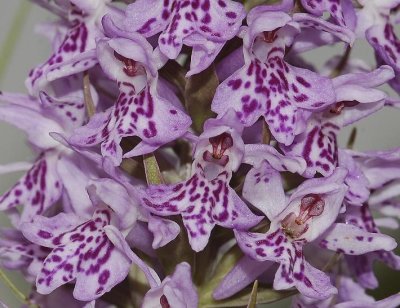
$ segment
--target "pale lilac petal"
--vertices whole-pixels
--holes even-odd
[[[315,29],[333,34],[335,36],[342,41],[352,45],[355,39],[355,34],[351,30],[346,27],[335,25],[320,18],[312,16],[308,14],[304,13],[297,13],[293,15],[293,20],[297,22],[304,27],[311,27]]]
[[[305,170],[306,165],[304,159],[299,156],[281,155],[276,149],[269,145],[259,144],[245,144],[245,150],[244,163],[247,163],[257,167],[266,162],[274,169],[281,172],[286,171],[302,174]]]
[[[381,300],[372,303],[368,301],[352,301],[341,303],[340,303],[334,306],[337,308],[395,308],[399,306],[400,304],[400,295],[396,294]]]
[[[261,261],[256,261],[246,256],[244,256],[235,266],[221,281],[216,289],[214,290],[213,295],[214,299],[221,300],[229,297],[235,294],[246,287],[252,283],[264,272],[271,267],[274,263],[269,261],[259,262]]]
[[[33,164],[29,162],[14,162],[16,163],[12,163],[5,165],[0,165],[0,174],[4,174],[21,171],[26,171],[30,169],[31,169]]]
[[[197,2],[191,3],[183,1],[169,2],[147,1],[139,0],[127,7],[125,18],[123,22],[126,29],[132,30],[149,37],[161,32],[158,41],[161,52],[171,59],[175,59],[179,54],[183,44],[193,47],[193,53],[189,75],[199,72],[213,61],[225,42],[235,36],[239,29],[242,20],[245,16],[244,7],[240,4],[230,0]],[[207,60],[200,63],[200,58]]]
[[[119,143],[123,137],[138,136],[142,141],[139,146],[125,154],[124,157],[130,157],[145,154],[154,150],[162,145],[178,138],[186,132],[192,122],[179,105],[175,106],[173,102],[168,101],[158,94],[157,81],[157,74],[153,65],[151,53],[152,48],[144,38],[128,34],[129,38],[120,38],[104,39],[99,41],[98,48],[99,60],[101,65],[108,75],[118,82],[120,92],[116,104],[100,115],[95,115],[86,126],[77,129],[69,140],[72,144],[80,146],[91,146],[101,143],[102,156],[112,158],[115,165],[120,165],[122,158],[122,150]],[[114,25],[108,23],[105,17],[104,25],[110,27],[109,31],[113,31],[121,35],[126,35],[124,31],[116,29]]]
[[[148,229],[152,232],[154,239],[153,237],[152,245],[153,249],[157,249],[164,246],[174,240],[179,234],[181,230],[179,225],[175,222],[171,220],[160,218],[150,215],[148,223]]]
[[[30,242],[23,237],[22,233],[14,229],[0,229],[0,262],[1,266],[7,269],[20,269],[27,275],[27,279],[30,280],[38,275],[42,263],[50,251],[50,250]]]
[[[356,159],[361,162],[360,163],[362,170],[369,182],[371,188],[375,189],[381,187],[385,184],[393,180],[397,180],[398,178],[400,163],[400,148],[394,148],[389,150],[379,151],[375,151],[367,152],[356,155]]]
[[[185,76],[191,76],[199,73],[203,71],[211,65],[222,48],[223,48],[224,44],[220,43],[214,43],[214,46],[211,48],[207,46],[208,41],[203,38],[205,45],[202,45],[200,41],[196,43],[193,47],[192,52],[190,69]],[[207,47],[210,49],[212,50],[208,50]]]
[[[6,103],[16,105],[40,112],[40,104],[38,104],[37,99],[31,96],[24,94],[18,93],[6,92],[2,91],[0,94],[0,101]]]
[[[70,155],[72,156],[62,156],[57,163],[57,172],[62,180],[63,188],[63,194],[65,194],[65,198],[68,198],[70,205],[76,215],[84,217],[90,217],[91,213],[93,213],[93,206],[86,191],[86,187],[90,179],[99,175],[94,170],[94,168],[89,161],[82,158],[75,154]]]
[[[345,182],[349,189],[346,195],[346,201],[353,205],[361,205],[368,200],[370,193],[368,180],[367,179],[359,166],[348,151],[344,150],[339,150],[338,160],[339,166],[346,168],[349,172],[346,178]]]
[[[400,184],[400,180],[395,180],[385,185],[379,189],[374,190],[369,200],[369,204],[373,207],[383,206],[384,207],[387,200],[391,205],[392,198],[393,199],[395,199],[399,194]],[[394,205],[397,203],[395,202],[392,204]]]
[[[327,78],[321,77],[310,71],[293,67],[283,62],[283,48],[276,48],[271,50],[268,60],[264,63],[253,60],[220,84],[212,102],[212,110],[218,113],[222,113],[229,107],[234,108],[243,124],[249,126],[255,123],[260,116],[264,117],[269,126],[274,137],[280,142],[290,145],[295,135],[299,133],[299,129],[296,125],[296,120],[300,118],[301,109],[320,109],[334,102],[334,96],[332,84]]]
[[[386,83],[394,77],[393,69],[390,66],[384,65],[373,71],[368,73],[351,73],[342,75],[333,79],[333,83],[335,88],[337,102],[346,101],[356,101],[362,103],[373,103],[385,99],[388,95],[384,92],[374,88]]]
[[[117,249],[122,252],[127,256],[129,260],[138,266],[143,272],[147,279],[149,283],[150,287],[154,287],[160,285],[160,280],[158,276],[154,270],[150,267],[131,250],[120,231],[115,227],[111,225],[104,226],[104,231],[108,238]]]
[[[56,238],[58,234],[62,234],[76,227],[85,221],[84,220],[71,213],[61,213],[57,215],[50,218],[42,216],[35,216],[35,220],[30,222],[24,222],[20,225],[20,229],[24,236],[30,241],[44,247],[55,248],[57,245],[53,243],[54,238]]]
[[[93,204],[105,204],[114,211],[113,212],[118,220],[118,226],[121,231],[129,230],[136,222],[139,214],[138,212],[139,200],[134,196],[130,195],[126,188],[119,183],[111,179],[105,178],[92,180],[87,183],[87,189],[91,200]]]
[[[259,168],[252,168],[246,176],[243,188],[243,197],[253,205],[265,214],[268,219],[272,220],[287,206],[285,193],[284,193],[282,180],[279,172],[273,169],[265,162]]]
[[[136,248],[142,251],[146,254],[152,257],[156,256],[155,250],[153,249],[151,244],[154,238],[152,234],[147,226],[144,222],[138,221],[132,228],[130,232],[128,234],[125,239],[129,246],[135,248]]]
[[[352,255],[357,255],[379,250],[384,250],[389,251],[394,249],[397,245],[396,241],[391,237],[383,234],[367,232],[355,226],[341,223],[337,223],[328,229],[327,233],[323,236],[324,240],[319,244],[326,248],[334,251]]]
[[[168,23],[168,19],[163,17],[164,4],[157,0],[137,0],[134,4],[130,4],[125,11],[125,17],[124,21],[126,24],[127,29],[130,29],[139,33],[147,37],[150,37],[162,31],[167,27]],[[169,14],[168,7],[166,11],[165,15]]]
[[[194,308],[198,307],[198,297],[195,285],[192,283],[191,270],[189,263],[184,262],[177,265],[174,272],[171,276],[167,276],[162,282],[160,286],[151,288],[145,295],[142,305],[143,308],[155,308],[160,307],[161,297],[164,296],[164,301],[166,300],[170,307],[183,308]]]
[[[336,125],[340,127],[344,127],[352,124],[380,110],[384,107],[385,101],[386,100],[382,100],[374,103],[358,104],[352,107],[347,108],[345,107],[343,111],[338,115],[334,116],[329,120],[332,125]]]
[[[0,120],[15,126],[25,132],[30,143],[42,149],[48,149],[56,146],[57,142],[49,136],[49,132],[62,132],[63,128],[55,120],[46,117],[36,110],[16,104],[2,104],[0,107]]]

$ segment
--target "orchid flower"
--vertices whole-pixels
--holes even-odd
[[[384,83],[393,78],[393,70],[388,66],[381,66],[380,68],[368,73],[351,73],[340,76],[333,79],[336,95],[336,104],[330,106],[322,112],[312,114],[308,119],[307,126],[305,132],[297,136],[290,146],[281,145],[281,149],[287,154],[301,156],[307,161],[307,167],[303,175],[306,177],[312,177],[318,172],[325,176],[331,174],[338,164],[338,154],[337,135],[340,129],[353,123],[379,110],[384,107],[387,94],[380,90],[374,88]]]
[[[153,214],[165,216],[181,214],[184,225],[187,230],[190,244],[193,250],[200,251],[206,246],[212,230],[216,224],[229,228],[246,229],[258,223],[261,218],[254,215],[246,205],[228,184],[232,176],[232,172],[238,169],[243,158],[244,144],[240,136],[243,128],[238,122],[233,110],[229,110],[221,119],[209,119],[204,126],[204,132],[199,137],[195,150],[191,177],[186,181],[172,185],[152,185],[143,193],[142,202]]]
[[[127,276],[132,262],[136,263],[145,273],[150,281],[155,280],[151,269],[133,253],[124,241],[124,237],[121,232],[126,233],[133,227],[137,217],[137,209],[133,204],[125,203],[117,202],[117,207],[107,198],[102,199],[104,192],[97,193],[99,188],[93,185],[87,189],[95,208],[93,215],[89,220],[74,214],[61,213],[50,218],[37,215],[32,222],[22,223],[21,229],[25,237],[35,244],[53,249],[46,258],[36,280],[37,291],[42,294],[48,294],[64,284],[76,279],[73,295],[76,299],[84,301],[91,301],[103,295]]]
[[[125,28],[129,31],[135,31],[147,37],[151,37],[161,32],[158,38],[158,47],[162,54],[169,59],[176,59],[182,48],[183,44],[192,48],[191,64],[188,76],[199,73],[208,67],[214,60],[226,42],[234,37],[238,32],[242,21],[245,16],[245,11],[241,4],[231,0],[203,0],[199,1],[173,0],[169,1],[145,0],[138,0],[128,6],[125,11],[125,17],[122,22]]]
[[[124,157],[136,156],[148,153],[167,143],[176,139],[184,134],[191,124],[191,120],[185,113],[176,97],[167,87],[163,88],[164,96],[159,94],[158,72],[154,64],[155,59],[152,54],[152,47],[141,35],[124,31],[116,27],[110,18],[106,16],[103,20],[104,29],[109,38],[103,38],[98,41],[97,51],[100,64],[107,75],[117,82],[120,91],[116,104],[103,112],[97,114],[90,120],[88,124],[76,130],[70,140],[73,144],[81,146],[92,146],[101,143],[102,156],[112,158],[115,165],[119,165]],[[137,136],[141,138],[141,142],[132,150],[124,154],[119,144],[122,138],[128,136]]]
[[[367,1],[364,0],[359,2],[364,6],[358,13],[358,21],[357,28],[359,36],[363,37],[365,36],[370,45],[374,48],[377,61],[382,64],[390,65],[394,70],[396,74],[396,78],[389,83],[396,91],[400,91],[399,77],[400,69],[399,50],[400,42],[394,30],[394,27],[390,19],[390,11],[399,5],[400,5],[400,1],[396,0],[392,0],[376,1],[377,0]]]
[[[396,256],[393,252],[384,249],[357,256],[346,256],[346,260],[349,265],[348,267],[357,279],[358,283],[365,288],[375,288],[379,285],[373,271],[372,267],[375,260],[380,260],[393,269],[400,270],[400,257]],[[379,230],[367,204],[361,207],[352,207],[345,212],[345,223],[356,226],[362,230],[372,233],[375,236],[380,236]],[[357,239],[358,241],[363,242],[364,237],[360,234]],[[370,236],[364,238],[370,242],[375,240]]]
[[[391,150],[381,151],[358,152],[356,151],[339,149],[339,165],[348,169],[349,173],[345,182],[348,186],[349,190],[346,196],[347,202],[353,205],[361,205],[368,200],[371,190],[375,190],[381,188],[387,183],[399,179],[398,169],[400,168],[400,150],[396,148]]]
[[[362,152],[353,129],[347,148],[338,147],[338,139],[345,128],[387,107],[394,113],[400,106],[400,100],[385,93],[386,84],[400,93],[400,45],[394,26],[400,22],[400,0],[245,0],[31,0],[59,17],[38,26],[37,31],[50,41],[52,51],[46,61],[31,70],[25,84],[28,95],[0,91],[0,120],[22,129],[35,157],[32,162],[12,162],[0,166],[0,175],[23,171],[22,177],[0,197],[0,210],[13,226],[0,228],[0,267],[18,270],[33,287],[28,298],[21,297],[24,307],[64,305],[75,308],[106,308],[130,305],[159,308],[231,307],[264,305],[292,295],[292,306],[297,308],[360,307],[394,308],[400,305],[400,294],[377,300],[366,291],[380,286],[373,270],[375,261],[380,261],[393,270],[400,270],[400,257],[395,254],[396,240],[384,232],[388,229],[398,230],[400,223],[400,148]],[[368,42],[376,57],[376,63],[367,63],[355,56],[353,45]],[[325,64],[314,62],[314,52],[321,54],[319,47],[324,47]],[[1,272],[1,276],[18,296],[17,286]]]
[[[234,108],[243,124],[247,126],[253,125],[260,116],[264,117],[274,138],[279,142],[288,146],[293,142],[294,137],[305,130],[307,112],[320,111],[335,102],[335,91],[331,80],[308,70],[292,66],[284,60],[285,49],[291,45],[302,24],[310,23],[308,17],[302,15],[292,19],[288,14],[281,12],[269,11],[268,7],[259,6],[253,9],[247,17],[248,27],[242,29],[244,66],[234,73],[222,83],[218,87],[212,103],[212,110],[219,114],[223,114],[229,107]],[[317,27],[324,26],[313,20],[312,24]],[[233,99],[231,93],[235,93]]]
[[[83,99],[78,92],[60,99],[56,99],[41,91],[39,102],[27,96],[8,93],[1,93],[0,100],[7,103],[0,105],[0,119],[18,127],[28,135],[28,139],[34,150],[40,152],[34,164],[21,163],[0,167],[1,174],[21,170],[29,170],[26,174],[7,192],[0,197],[0,210],[6,210],[20,205],[24,205],[20,221],[27,221],[35,215],[40,215],[44,213],[62,197],[65,202],[66,211],[74,211],[79,214],[84,213],[91,210],[91,203],[85,192],[85,184],[91,177],[98,177],[102,172],[95,165],[64,146],[51,137],[49,133],[56,133],[69,134],[73,129],[82,125],[85,119],[85,111]]]
[[[81,1],[73,0],[66,5],[61,4],[57,9],[62,11],[64,15],[68,18],[68,28],[63,39],[58,46],[54,46],[54,52],[47,61],[30,71],[29,76],[26,81],[26,86],[30,94],[36,95],[42,90],[51,82],[57,79],[85,71],[94,66],[97,62],[96,54],[95,50],[96,46],[96,38],[104,36],[102,33],[101,18],[106,12],[112,12],[112,8],[108,6],[109,0],[101,0],[97,1],[85,0]]]
[[[303,295],[314,298],[323,299],[335,294],[336,290],[330,283],[329,277],[305,261],[302,250],[304,245],[315,240],[331,226],[339,212],[341,204],[347,189],[343,183],[346,173],[345,169],[337,168],[333,174],[326,178],[307,180],[294,191],[288,200],[286,200],[283,189],[277,186],[272,198],[278,201],[269,212],[267,217],[271,220],[270,228],[267,234],[236,232],[236,237],[239,245],[244,252],[253,259],[260,261],[271,261],[278,262],[280,266],[275,276],[274,289],[285,289],[295,286]]]

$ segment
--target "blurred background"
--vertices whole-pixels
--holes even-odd
[[[26,93],[24,82],[30,69],[46,60],[50,54],[50,43],[43,37],[35,34],[35,26],[40,22],[45,22],[55,19],[50,13],[26,0],[0,0],[0,90],[11,92],[17,92]],[[400,110],[385,109],[367,119],[357,123],[357,136],[354,149],[359,150],[385,149],[400,146]],[[33,157],[25,142],[24,136],[20,131],[9,125],[0,122],[0,165],[18,161],[30,161]],[[400,273],[392,271],[380,264],[375,265],[379,272],[380,288],[370,293],[379,299],[400,291]],[[337,46],[333,48],[321,48],[307,54],[306,59],[320,67],[335,54],[343,53],[343,46]],[[352,52],[352,57],[360,57],[370,64],[374,66],[375,62],[372,49],[365,42],[357,41]],[[20,303],[11,292],[9,288],[0,281],[0,299],[10,307],[20,307]],[[0,193],[6,192],[17,180],[22,174],[0,175]],[[29,292],[30,287],[17,272],[5,272],[25,295]],[[340,144],[345,145],[352,127],[348,127],[340,134]],[[0,226],[9,226],[7,218],[0,214]],[[288,307],[290,302],[284,301],[283,303],[271,305],[267,307]],[[391,234],[399,237],[399,230]],[[391,94],[395,96],[394,92],[388,89]],[[399,255],[400,250],[396,249]]]

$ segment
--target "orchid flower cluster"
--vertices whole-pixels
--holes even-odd
[[[400,208],[400,148],[362,152],[353,149],[355,133],[346,148],[339,147],[337,139],[341,129],[385,108],[399,108],[400,100],[385,93],[381,86],[387,84],[400,94],[400,40],[394,32],[400,0],[245,0],[146,0],[126,1],[96,0],[32,0],[58,16],[56,21],[42,25],[40,29],[51,41],[53,53],[46,61],[32,69],[26,79],[27,94],[0,92],[0,119],[23,130],[36,157],[34,162],[18,162],[0,166],[1,174],[19,171],[26,172],[17,183],[0,197],[0,208],[9,218],[13,227],[0,229],[0,261],[3,268],[20,270],[33,287],[26,306],[57,307],[62,303],[70,307],[234,307],[267,303],[292,296],[293,307],[399,307],[400,293],[377,301],[366,292],[379,286],[372,266],[377,260],[396,270],[400,270],[400,257],[395,255],[396,240],[383,231],[399,228]],[[324,46],[343,47],[343,54],[331,58],[322,69],[304,60],[303,53]],[[350,55],[356,39],[366,40],[375,52],[377,66],[373,67]]]

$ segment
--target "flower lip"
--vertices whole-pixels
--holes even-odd
[[[229,161],[229,156],[225,154],[226,150],[233,146],[233,139],[229,133],[225,132],[221,134],[210,138],[209,137],[209,141],[212,146],[212,153],[207,150],[203,153],[203,157],[204,161],[216,164],[225,167]]]
[[[225,132],[217,136],[209,138],[209,140],[213,148],[213,150],[212,157],[216,159],[221,159],[224,155],[225,151],[233,146],[233,139],[229,133]]]
[[[143,75],[145,74],[145,70],[137,61],[125,57],[115,51],[114,50],[114,55],[116,59],[124,63],[125,66],[124,66],[123,70],[126,75],[130,77],[134,77],[139,75]]]
[[[262,33],[262,37],[261,39],[267,43],[272,43],[276,40],[278,36],[277,35],[278,30],[280,30],[280,28],[277,28],[277,29],[270,31],[265,31]]]
[[[342,110],[347,107],[353,107],[358,105],[360,103],[356,101],[342,101],[344,102],[339,102],[334,105],[329,111],[331,113],[337,115],[341,114]]]
[[[317,194],[308,194],[301,199],[300,212],[297,216],[292,212],[285,216],[281,223],[283,230],[288,236],[294,239],[297,239],[307,231],[309,227],[308,220],[313,217],[319,216],[323,213],[325,205],[325,201]]]
[[[163,294],[160,298],[160,303],[162,308],[169,308],[171,307],[166,296]]]

